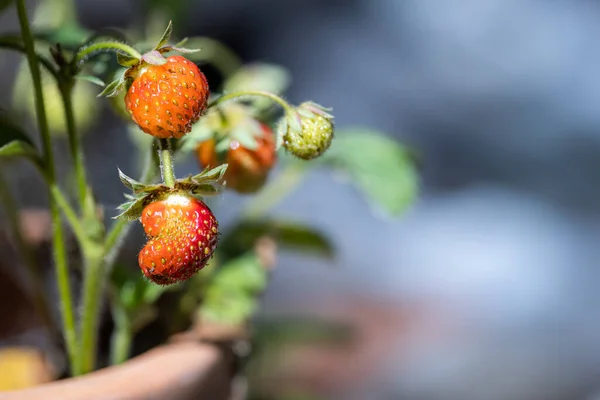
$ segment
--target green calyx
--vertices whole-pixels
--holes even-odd
[[[146,67],[153,65],[157,66],[165,64],[167,60],[164,54],[171,52],[176,52],[185,54],[199,51],[199,49],[190,49],[182,47],[187,40],[186,38],[174,45],[167,45],[170,39],[173,31],[171,20],[158,43],[149,51],[142,54],[128,45],[115,41],[90,44],[87,48],[94,48],[95,45],[99,50],[104,49],[110,49],[116,51],[117,61],[121,66],[127,68],[120,77],[106,85],[105,89],[97,97],[112,97],[117,96],[120,92],[128,87],[135,78],[144,72]]]
[[[174,187],[170,187],[163,184],[145,184],[135,180],[119,170],[119,176],[123,184],[133,192],[133,194],[126,194],[127,201],[118,207],[120,214],[114,217],[114,219],[122,219],[132,221],[140,218],[142,211],[148,204],[162,199],[169,195],[176,193],[180,193],[197,198],[201,200],[205,196],[218,195],[222,190],[221,182],[227,168],[227,163],[214,168],[208,168],[196,175],[187,177],[176,181]]]
[[[201,143],[210,140],[215,140],[215,150],[220,157],[220,159],[224,159],[233,142],[237,142],[240,146],[250,150],[254,150],[258,148],[257,138],[261,136],[264,128],[255,115],[253,108],[242,104],[231,102],[210,109],[208,113],[194,125],[191,132],[182,139],[182,151],[187,152],[194,152]]]
[[[334,116],[327,111],[331,110],[312,102],[305,102],[296,108],[296,115],[288,115],[281,120],[278,129],[278,136],[286,150],[302,160],[310,160],[319,157],[329,148],[334,137]]]

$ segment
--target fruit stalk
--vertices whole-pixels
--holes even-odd
[[[165,185],[173,188],[175,184],[175,177],[173,164],[172,153],[168,139],[159,139],[159,152],[162,178]]]
[[[99,42],[91,44],[85,47],[78,52],[75,59],[75,62],[78,63],[85,60],[89,56],[97,52],[108,50],[119,51],[127,54],[136,59],[141,59],[142,55],[136,50],[127,44],[115,41],[108,41],[104,42]]]
[[[46,173],[48,181],[50,213],[53,227],[53,237],[52,244],[56,278],[58,283],[63,327],[63,333],[71,368],[73,374],[77,374],[76,365],[78,356],[77,335],[74,316],[72,296],[64,237],[64,232],[61,222],[60,213],[56,203],[51,194],[55,185],[56,176],[53,153],[44,103],[38,59],[35,50],[33,36],[30,29],[25,0],[17,0],[16,3],[18,16],[22,37],[34,88],[37,120],[42,142],[46,168]]]
[[[239,91],[237,92],[229,93],[222,96],[218,98],[211,102],[208,106],[209,109],[222,103],[228,101],[233,100],[238,98],[242,98],[251,96],[255,96],[264,97],[269,99],[277,103],[284,109],[287,114],[291,116],[295,115],[295,112],[292,106],[281,97],[272,93],[264,91]]]

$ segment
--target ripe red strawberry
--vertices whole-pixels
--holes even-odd
[[[145,207],[142,214],[141,221],[149,240],[139,254],[138,261],[143,274],[158,285],[167,285],[183,281],[190,278],[198,271],[203,268],[211,257],[217,245],[218,239],[218,223],[208,206],[201,201],[183,194],[171,194],[166,199],[153,202]]]
[[[197,156],[200,163],[203,167],[213,167],[227,162],[228,167],[224,177],[227,187],[232,189],[240,193],[251,193],[255,192],[263,186],[271,169],[277,161],[275,139],[273,131],[266,124],[261,124],[262,130],[262,135],[255,137],[258,147],[253,150],[243,147],[237,140],[231,140],[225,160],[220,161],[215,150],[215,140],[213,139],[204,142],[199,145],[196,150]]]
[[[180,138],[190,131],[193,123],[197,121],[206,107],[209,94],[209,87],[205,76],[194,63],[181,56],[170,56],[164,65],[144,64],[139,70],[135,70],[133,77],[134,79],[125,97],[125,105],[133,120],[143,131],[158,138]]]

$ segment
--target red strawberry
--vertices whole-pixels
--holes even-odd
[[[240,193],[251,193],[255,192],[263,186],[267,178],[270,171],[277,160],[274,132],[266,125],[261,123],[262,129],[262,135],[255,137],[258,146],[254,151],[241,146],[239,142],[235,140],[231,140],[225,160],[220,161],[215,150],[215,140],[213,139],[204,142],[199,145],[196,150],[197,156],[200,163],[203,167],[216,166],[226,162],[228,166],[224,176],[227,187],[232,189]]]
[[[141,219],[142,224],[149,240],[139,254],[139,265],[146,277],[160,285],[167,285],[183,281],[190,278],[198,271],[203,268],[211,257],[217,245],[218,239],[218,223],[211,210],[200,200],[179,193],[170,195],[163,200],[152,202],[144,208]]]
[[[165,64],[161,65],[145,64],[139,69],[125,97],[125,105],[133,120],[143,131],[158,138],[180,138],[190,131],[193,123],[197,121],[206,107],[209,94],[209,87],[205,76],[194,63],[181,56],[169,56]]]

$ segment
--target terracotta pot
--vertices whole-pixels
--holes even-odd
[[[188,341],[164,345],[153,349],[118,366],[111,367],[80,377],[62,380],[19,391],[0,393],[0,400],[151,400],[185,400],[200,399],[225,400],[230,397],[230,391],[232,360],[216,346]]]

